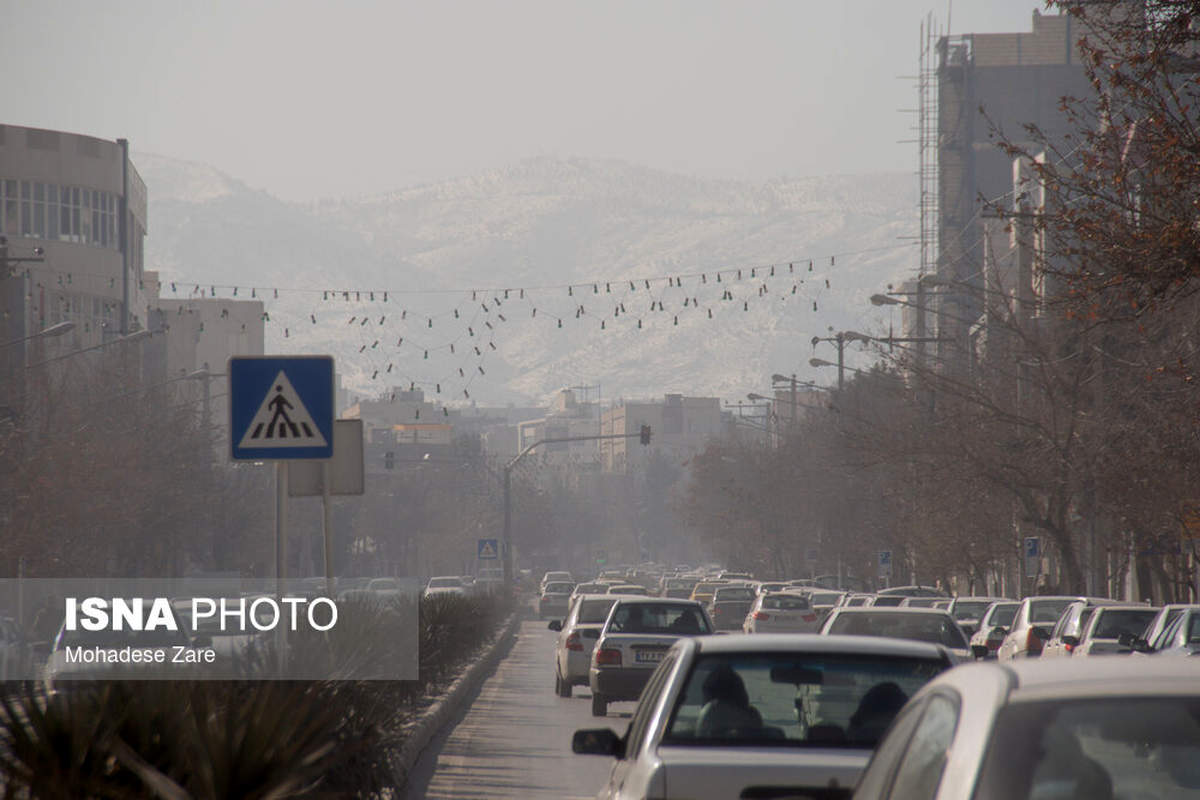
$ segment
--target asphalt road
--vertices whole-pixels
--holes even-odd
[[[593,718],[590,711],[590,693],[586,687],[576,687],[572,699],[558,698],[554,692],[553,652],[557,634],[547,629],[545,621],[528,620],[522,623],[512,650],[483,685],[477,698],[448,736],[433,744],[410,778],[408,797],[444,800],[469,800],[473,798],[512,798],[569,800],[594,797],[607,780],[613,761],[605,757],[573,755],[569,746],[576,729],[608,726],[623,734],[636,703],[612,703],[607,719]]]

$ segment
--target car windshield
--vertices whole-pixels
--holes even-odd
[[[429,588],[443,588],[462,587],[462,581],[457,578],[435,578],[430,580],[429,584]],[[372,586],[369,588],[377,588]]]
[[[955,603],[952,613],[955,619],[959,621],[966,620],[978,620],[986,612],[987,608],[991,605],[990,601],[966,601]]]
[[[578,584],[573,591],[578,594],[591,593],[603,593],[607,591],[608,585],[599,583]]]
[[[573,584],[565,582],[551,582],[546,585],[544,592],[546,594],[570,594],[574,588]]]
[[[809,595],[810,601],[813,605],[834,605],[839,601],[841,594],[834,592],[814,592]]]
[[[667,727],[664,743],[695,746],[732,745],[802,746],[872,748],[910,696],[949,665],[940,660],[853,654],[780,652],[756,654],[704,654],[695,661]]]
[[[907,607],[928,608],[933,608],[935,603],[940,602],[937,598],[925,597],[918,597],[914,598],[908,598],[903,602]]]
[[[696,581],[685,579],[671,579],[667,581],[666,588],[669,589],[691,589],[696,585]]]
[[[1019,603],[1007,603],[998,605],[993,609],[989,623],[992,627],[1007,627],[1011,626],[1016,614]]]
[[[711,633],[707,620],[702,612],[695,606],[668,604],[636,603],[624,603],[613,610],[608,633],[660,634],[677,635],[694,635]]]
[[[617,598],[611,599],[589,599],[580,601],[581,605],[579,611],[577,622],[583,624],[603,624]]]
[[[723,588],[717,590],[714,597],[714,602],[737,601],[752,601],[755,596],[753,590],[746,588]]]
[[[1030,621],[1035,624],[1053,623],[1057,622],[1062,613],[1073,600],[1067,599],[1058,599],[1054,600],[1036,600],[1030,602]]]
[[[977,800],[1016,800],[1042,798],[1200,798],[1200,700],[1196,697],[1159,697],[1151,696],[1052,700],[1011,704],[1000,710],[974,795]]]
[[[806,610],[810,608],[810,602],[805,598],[797,596],[774,595],[764,597],[761,607],[765,609],[792,610]]]
[[[864,612],[840,613],[831,625],[828,633],[890,637],[939,644],[947,647],[963,649],[968,646],[960,628],[945,614],[892,612],[884,613]]]
[[[1091,638],[1098,639],[1118,639],[1123,635],[1127,634],[1136,638],[1141,637],[1146,628],[1157,614],[1157,609],[1104,609],[1100,614]]]

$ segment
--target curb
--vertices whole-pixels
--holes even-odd
[[[409,777],[414,767],[428,748],[471,701],[475,693],[505,655],[525,617],[525,610],[517,610],[509,617],[498,636],[486,649],[450,686],[443,697],[431,706],[406,732],[404,743],[392,759],[392,769],[396,779],[396,788],[402,798]]]

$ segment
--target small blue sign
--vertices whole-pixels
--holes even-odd
[[[890,550],[879,551],[879,565],[882,567],[887,567],[891,565],[892,554]]]
[[[1026,537],[1024,541],[1025,543],[1025,554],[1027,558],[1036,558],[1040,557],[1040,537]]]
[[[234,356],[228,361],[231,457],[235,460],[251,460],[330,459],[333,453],[334,387],[333,357],[329,356]]]
[[[499,539],[491,538],[489,539],[482,539],[478,540],[477,558],[480,560],[494,560],[499,558]]]

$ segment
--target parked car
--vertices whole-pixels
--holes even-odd
[[[960,661],[970,660],[970,652],[967,639],[948,612],[939,609],[875,607],[855,608],[840,607],[832,610],[819,631],[824,635],[836,634],[887,637],[937,644],[946,648]]]
[[[670,646],[680,637],[711,634],[714,629],[711,621],[702,605],[694,601],[662,598],[638,598],[617,595],[593,653],[589,669],[589,683],[592,693],[592,715],[605,716],[609,702],[637,699],[653,670],[663,658]]]
[[[978,629],[983,616],[993,603],[1010,600],[1009,598],[980,596],[965,596],[952,598],[947,609],[968,637],[972,637]],[[1016,601],[1012,600],[1011,602],[1015,605]]]
[[[617,597],[606,594],[589,594],[574,597],[565,620],[551,620],[548,626],[550,630],[559,631],[555,659],[555,691],[558,696],[566,698],[571,696],[573,687],[577,685],[588,686],[588,669],[593,649],[605,621]]]
[[[757,596],[752,587],[736,585],[718,586],[708,607],[709,616],[717,630],[740,630]]]
[[[1021,600],[1009,630],[997,651],[997,657],[1001,662],[1020,658],[1038,657],[1053,628],[1068,605],[1076,601],[1085,601],[1090,598],[1079,596],[1057,596],[1031,596]]]
[[[425,588],[423,595],[426,599],[439,596],[455,596],[466,597],[467,589],[460,576],[438,576],[430,579]]]
[[[544,586],[538,601],[538,613],[540,619],[551,618],[561,619],[565,617],[569,608],[569,603],[575,584],[568,582],[551,581]]]
[[[681,639],[670,649],[647,684],[624,737],[607,728],[577,731],[572,743],[573,752],[616,757],[608,782],[597,798],[689,798],[693,800],[736,798],[848,798],[878,739],[907,698],[953,663],[945,650],[934,645],[853,637],[797,635],[755,636],[737,635]]]
[[[820,626],[820,617],[806,596],[792,593],[771,593],[758,596],[743,622],[744,633],[815,633]]]
[[[919,691],[896,718],[854,791],[856,800],[891,798],[935,798],[939,800],[994,800],[1014,798],[1150,798],[1195,796],[1200,780],[1200,674],[1192,663],[1171,659],[1110,659],[1015,661],[965,666],[942,673]]]
[[[1012,623],[1020,602],[1015,601],[998,601],[991,604],[983,614],[976,631],[972,636],[970,642],[972,652],[976,659],[990,659],[994,658]]]

